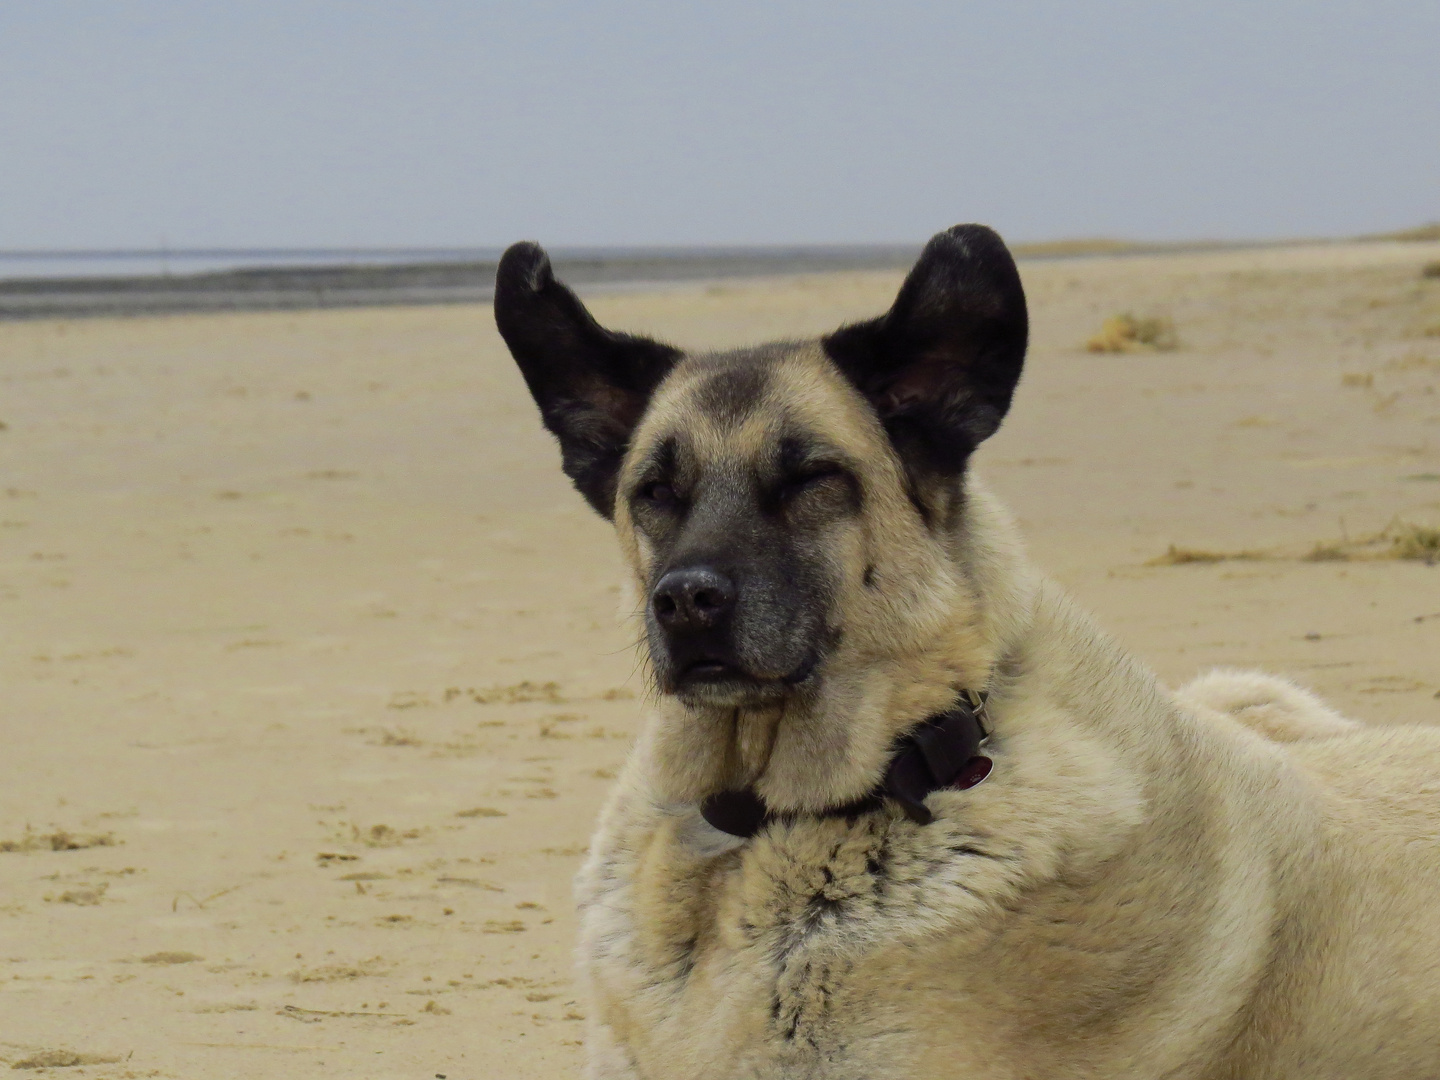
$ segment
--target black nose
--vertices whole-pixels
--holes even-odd
[[[713,628],[724,620],[734,608],[736,592],[734,582],[724,574],[707,567],[694,567],[669,571],[661,578],[652,594],[651,603],[657,621],[670,633]]]

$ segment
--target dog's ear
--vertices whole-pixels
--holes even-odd
[[[606,330],[597,323],[573,292],[555,279],[548,256],[537,243],[516,243],[505,252],[499,263],[494,299],[496,323],[541,411],[544,424],[559,440],[564,471],[597,512],[612,518],[617,474],[630,438],[653,392],[681,354],[677,349],[651,340]]]
[[[1024,293],[1016,265],[998,233],[981,225],[958,225],[931,238],[906,279],[890,311],[877,319],[843,328],[823,340],[828,355],[873,405],[915,483],[958,474],[977,445],[996,431],[1006,413],[1021,372],[1029,332]]]

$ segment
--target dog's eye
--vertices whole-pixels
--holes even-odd
[[[640,500],[658,509],[668,509],[678,505],[679,499],[677,494],[671,485],[661,482],[651,482],[641,486],[637,491],[637,495]]]
[[[818,487],[828,481],[842,477],[844,473],[838,466],[822,465],[791,476],[781,483],[779,490],[779,495],[782,501],[788,501]]]

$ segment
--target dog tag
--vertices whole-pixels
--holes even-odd
[[[993,768],[993,763],[990,758],[983,756],[975,756],[965,764],[950,785],[954,789],[965,790],[976,786],[985,780],[990,774]]]

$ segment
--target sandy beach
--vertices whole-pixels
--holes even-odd
[[[609,530],[571,489],[485,305],[0,322],[0,1064],[68,1077],[560,1078],[578,1075],[585,1004],[573,980],[571,883],[598,808],[643,719],[644,698]],[[1259,666],[1295,677],[1368,722],[1440,722],[1440,566],[1389,554],[1405,525],[1440,528],[1440,279],[1421,277],[1440,243],[1378,243],[1022,262],[1034,322],[1030,360],[1010,417],[975,465],[1021,520],[1036,559],[1172,685],[1214,665]],[[873,271],[672,286],[591,297],[600,320],[702,350],[816,333],[887,308],[902,275]],[[1179,348],[1096,355],[1083,347],[1107,317],[1124,312],[1172,320]]]

